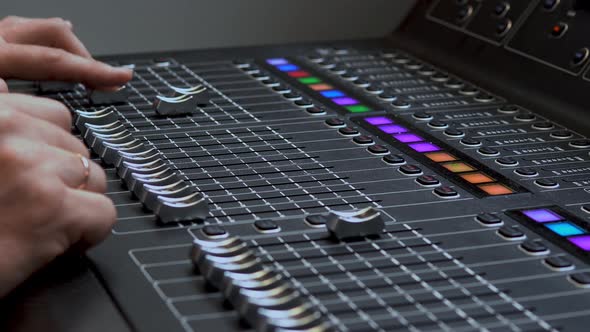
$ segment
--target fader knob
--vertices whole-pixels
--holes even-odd
[[[333,211],[328,215],[327,228],[334,237],[341,239],[368,236],[381,234],[385,225],[380,212],[372,207],[369,207],[364,209],[350,212],[339,212]]]

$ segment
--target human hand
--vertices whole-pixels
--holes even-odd
[[[99,165],[90,161],[88,177],[80,155],[88,157],[88,151],[80,141],[70,134],[71,116],[67,108],[60,103],[51,100],[15,94],[0,94],[0,184],[0,253],[0,297],[5,295],[39,269],[71,248],[83,250],[97,243],[107,236],[116,219],[116,212],[110,199],[103,195],[106,187],[105,173]],[[85,184],[85,190],[77,189]]]
[[[55,80],[82,83],[92,88],[121,86],[132,78],[132,71],[124,68],[116,68],[92,59],[91,55],[73,32],[73,24],[60,18],[44,19],[33,19],[18,17],[8,17],[0,21],[0,92],[6,92],[8,88],[2,79],[16,78],[26,80]]]

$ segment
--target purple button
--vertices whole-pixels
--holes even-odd
[[[283,58],[276,58],[272,59],[268,59],[267,62],[269,64],[275,66],[284,65],[289,64],[288,60],[287,60]]]
[[[365,118],[365,121],[372,125],[376,125],[375,126],[379,125],[390,124],[394,122],[390,119],[386,117],[368,117],[370,118]]]
[[[431,143],[424,142],[422,143],[417,143],[409,144],[410,147],[414,150],[421,153],[430,152],[440,151],[441,149],[437,146]]]
[[[401,134],[395,135],[393,137],[399,141],[403,143],[411,143],[424,141],[425,140],[421,137],[417,135],[409,133],[405,134]]]
[[[404,133],[408,131],[405,127],[393,124],[389,124],[391,125],[383,125],[378,127],[382,132],[390,134],[399,133]]]
[[[338,98],[332,99],[333,102],[338,105],[342,106],[355,105],[356,105],[360,103],[355,99],[347,97],[342,97],[344,98]]]
[[[552,211],[547,209],[536,209],[532,210],[526,210],[522,211],[523,214],[534,221],[541,223],[563,220],[564,218]]]
[[[578,247],[586,251],[590,251],[590,236],[581,236],[577,237],[572,237],[568,238],[569,241]]]

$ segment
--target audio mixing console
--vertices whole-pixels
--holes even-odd
[[[590,323],[590,153],[588,102],[589,79],[590,15],[583,1],[420,1],[402,26],[382,40],[107,57],[106,62],[135,69],[134,80],[116,92],[86,91],[80,84],[13,82],[13,90],[47,96],[64,102],[75,114],[75,129],[105,168],[109,177],[108,194],[117,207],[119,218],[108,241],[88,255],[91,266],[131,329],[137,331],[558,331],[586,331]]]

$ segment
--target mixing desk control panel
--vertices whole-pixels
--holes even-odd
[[[46,96],[64,102],[74,114],[74,129],[108,173],[108,195],[116,205],[119,218],[108,240],[88,255],[92,266],[132,330],[141,331],[562,331],[586,331],[590,319],[590,142],[583,127],[589,116],[577,111],[588,105],[585,95],[589,84],[580,78],[586,65],[584,47],[589,46],[587,8],[578,1],[447,1],[421,1],[398,32],[383,40],[295,46],[106,57],[106,62],[135,69],[134,79],[116,92],[87,91],[83,86],[60,83],[12,82],[12,90]],[[540,74],[558,88],[548,94],[546,81],[528,77]]]

